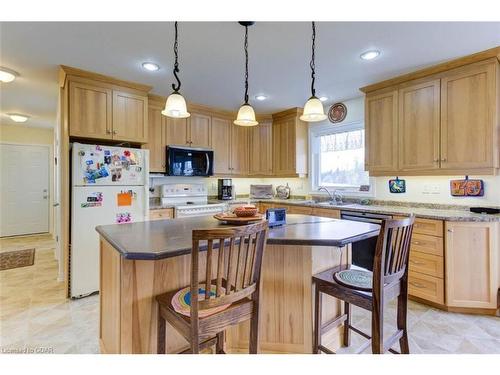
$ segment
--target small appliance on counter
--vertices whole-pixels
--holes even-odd
[[[273,227],[282,225],[286,224],[286,209],[284,208],[271,208],[266,210],[266,218],[268,222],[269,227]]]
[[[289,199],[290,197],[291,190],[287,182],[286,186],[280,185],[276,188],[276,194],[277,198],[282,199]]]
[[[221,200],[232,200],[233,198],[234,187],[232,184],[232,179],[224,178],[222,179],[218,179],[218,199]]]
[[[273,189],[272,185],[252,185],[254,184],[250,185],[250,198],[253,199],[272,199],[273,197]]]
[[[482,207],[470,207],[470,211],[474,213],[478,213],[493,214],[500,214],[500,208]]]

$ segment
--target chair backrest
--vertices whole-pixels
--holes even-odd
[[[192,235],[191,270],[191,318],[197,319],[199,309],[206,309],[236,302],[251,295],[257,291],[260,283],[260,277],[263,253],[266,245],[268,229],[267,220],[258,223],[243,226],[202,230],[193,230]],[[205,269],[200,269],[200,247],[206,240],[206,256]],[[205,285],[205,296],[203,300],[198,301],[200,278],[201,274],[201,283]],[[215,281],[215,293],[211,293],[213,281]]]
[[[377,242],[375,253],[373,269],[373,282],[374,292],[378,289],[383,288],[384,284],[390,284],[399,281],[403,276],[407,277],[409,253],[411,239],[415,218],[413,215],[408,218],[398,220],[394,219],[384,220],[381,227]]]

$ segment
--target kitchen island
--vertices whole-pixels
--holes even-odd
[[[102,226],[96,228],[100,236],[100,344],[102,353],[156,353],[157,327],[157,304],[154,296],[190,285],[190,269],[191,233],[193,229],[211,229],[222,225],[210,216],[187,218]],[[287,215],[287,225],[270,229],[262,267],[262,280],[260,336],[260,351],[279,353],[311,353],[313,324],[313,290],[311,279],[314,274],[334,266],[350,263],[350,243],[378,235],[379,225],[303,215]],[[227,352],[246,352],[248,345],[249,324],[245,322],[228,330],[227,335]],[[187,342],[172,328],[167,325],[166,351],[174,353],[187,347]],[[325,323],[341,312],[340,301],[330,297],[324,297],[323,306]],[[325,334],[322,341],[334,349],[340,345],[341,333],[339,328]],[[204,262],[203,251],[199,261]],[[217,257],[217,250],[212,256]]]

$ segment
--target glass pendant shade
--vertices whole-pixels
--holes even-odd
[[[190,117],[190,113],[187,110],[186,102],[184,98],[180,93],[174,92],[167,98],[165,108],[161,113],[167,117],[178,118],[186,118]]]
[[[302,116],[300,116],[300,120],[307,122],[317,122],[325,120],[327,117],[324,112],[323,104],[317,97],[313,96],[306,102]]]
[[[258,122],[256,121],[254,109],[248,104],[243,104],[240,108],[237,115],[237,119],[233,121],[235,125],[244,126],[254,126],[258,125]]]

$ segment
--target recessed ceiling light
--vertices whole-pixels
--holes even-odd
[[[263,101],[267,99],[267,96],[262,94],[260,95],[256,95],[255,98],[256,100]]]
[[[0,82],[7,83],[14,81],[15,79],[18,75],[18,73],[10,69],[2,67],[0,67]]]
[[[374,59],[380,55],[380,51],[376,50],[370,50],[365,52],[360,55],[360,58],[364,60],[370,60]]]
[[[15,113],[9,113],[8,116],[14,121],[19,123],[23,123],[27,121],[29,118],[29,116]]]
[[[324,96],[322,96],[318,99],[320,99],[320,101],[324,102],[328,100],[328,97]]]
[[[150,71],[158,71],[160,69],[159,65],[151,62],[144,62],[143,64],[142,62],[142,67],[147,70]]]

